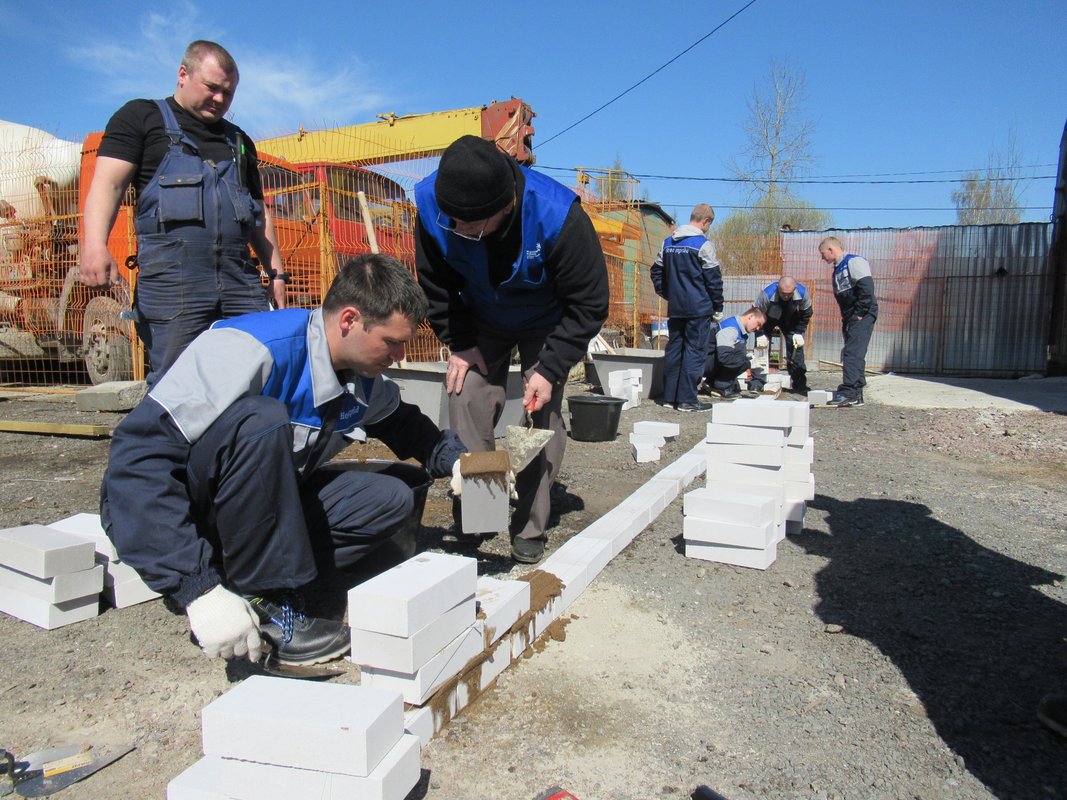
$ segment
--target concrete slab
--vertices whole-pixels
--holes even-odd
[[[78,410],[84,412],[100,411],[113,412],[122,412],[129,411],[141,402],[147,392],[147,385],[145,381],[113,381],[100,384],[78,391],[75,395],[75,402]]]

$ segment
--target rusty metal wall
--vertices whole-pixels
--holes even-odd
[[[1046,372],[1052,279],[1049,263],[1051,224],[1025,223],[1016,225],[954,226],[934,228],[852,230],[782,234],[783,274],[792,274],[817,294],[808,360],[839,364],[841,344],[840,317],[830,283],[830,268],[818,257],[818,244],[827,234],[839,237],[848,252],[865,257],[871,264],[880,311],[866,360],[870,369],[907,373],[1009,377]]]

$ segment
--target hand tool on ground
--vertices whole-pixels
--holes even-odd
[[[557,786],[550,788],[545,792],[537,796],[534,800],[579,800],[576,796]]]
[[[508,454],[512,470],[516,475],[523,470],[545,446],[555,433],[550,430],[534,429],[532,415],[536,400],[532,399],[525,405],[525,426],[512,425],[505,427],[504,447]]]
[[[45,749],[31,754],[18,761],[7,751],[2,751],[4,762],[0,767],[0,796],[11,793],[12,788],[19,796],[32,798],[49,796],[85,778],[117,760],[134,749],[133,745],[79,745]]]

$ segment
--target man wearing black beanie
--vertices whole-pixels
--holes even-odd
[[[419,282],[429,299],[428,319],[436,334],[451,350],[445,378],[451,427],[471,450],[494,450],[494,428],[504,408],[508,369],[513,349],[518,348],[525,389],[523,401],[537,427],[556,432],[542,452],[516,478],[517,501],[510,524],[513,558],[524,563],[535,563],[543,557],[550,509],[550,489],[562,462],[567,437],[561,414],[564,382],[607,317],[609,294],[605,264],[598,237],[576,194],[556,181],[521,165],[484,139],[467,135],[456,140],[443,152],[438,170],[417,185],[416,262]]]

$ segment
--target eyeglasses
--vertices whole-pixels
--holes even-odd
[[[489,220],[485,220],[480,231],[476,236],[460,232],[455,227],[456,221],[445,217],[448,222],[442,222],[443,212],[439,212],[437,216],[436,222],[439,227],[461,238],[471,241],[477,242],[481,240],[485,233]]]

